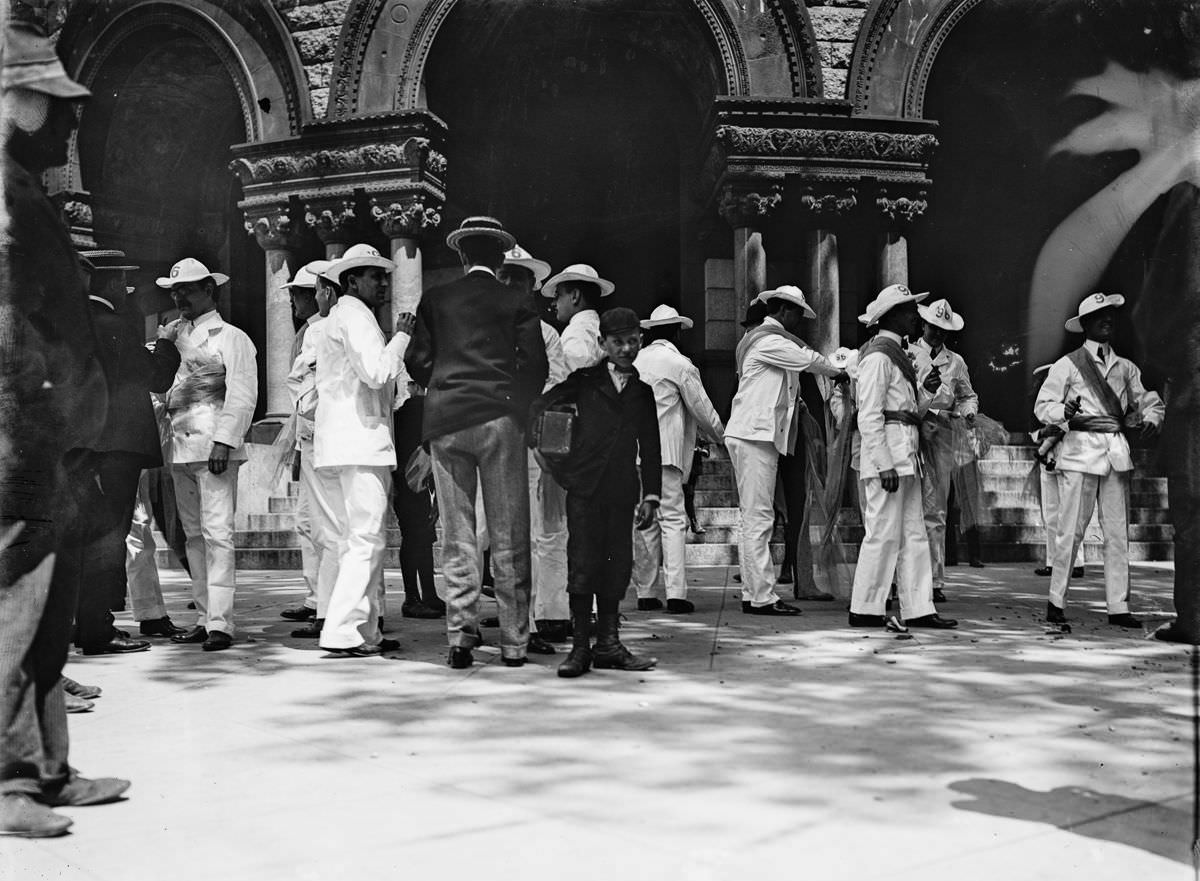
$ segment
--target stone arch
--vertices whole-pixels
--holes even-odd
[[[983,0],[873,0],[856,41],[849,74],[849,97],[858,113],[919,118],[923,115],[926,87],[938,53],[957,24]]]
[[[327,117],[344,118],[366,111],[375,112],[423,107],[423,74],[434,40],[457,0],[429,0],[423,3],[400,3],[389,0],[353,0],[342,29],[333,73]],[[769,0],[767,7],[784,50],[791,96],[820,96],[823,81],[815,37],[806,7],[797,0]],[[718,0],[690,0],[711,37],[723,71],[725,95],[750,95],[754,89],[743,34],[731,9],[738,10],[737,4]],[[381,36],[387,47],[380,51],[396,72],[386,78],[392,82],[390,107],[379,101],[362,101],[363,76],[370,47],[380,36],[381,27],[387,32]]]

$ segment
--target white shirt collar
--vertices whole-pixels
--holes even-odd
[[[89,295],[89,300],[96,302],[106,307],[110,310],[114,312],[116,311],[114,304],[105,298],[95,295]]]
[[[496,278],[496,274],[494,270],[489,267],[477,264],[473,264],[467,268],[467,274],[478,271],[486,273],[490,275],[494,278]]]
[[[568,326],[575,325],[593,325],[598,326],[599,322],[599,313],[594,309],[586,309],[574,314],[568,322]]]
[[[193,321],[191,323],[193,330],[197,330],[204,326],[212,325],[211,329],[216,329],[224,324],[218,310],[214,309],[205,313]]]
[[[306,319],[306,324],[310,326],[314,325],[325,318],[318,312]]]
[[[1111,345],[1092,340],[1085,340],[1084,345],[1093,356],[1107,363],[1112,354]]]
[[[763,319],[762,324],[764,326],[773,326],[782,329],[783,325],[777,320],[769,316],[768,316]]]
[[[903,347],[903,338],[898,334],[889,330],[881,328],[878,332],[878,336],[884,339],[890,339],[898,343]]]

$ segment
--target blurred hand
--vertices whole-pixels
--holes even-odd
[[[157,338],[175,342],[180,332],[182,324],[182,319],[177,319],[165,325],[160,325],[157,329]]]
[[[221,442],[214,442],[208,461],[208,467],[210,472],[215,475],[219,475],[223,473],[227,470],[231,447]]]
[[[886,492],[892,493],[897,491],[899,487],[899,475],[895,469],[889,469],[879,473],[882,487]]]
[[[922,384],[924,389],[931,393],[936,392],[941,384],[941,380],[940,371],[935,367],[930,372]]]
[[[1069,420],[1077,414],[1081,407],[1081,397],[1077,396],[1076,398],[1067,402],[1064,406],[1064,419]]]
[[[1154,423],[1148,422],[1144,422],[1141,427],[1140,436],[1144,439],[1152,439],[1158,436],[1160,432],[1160,426]]]
[[[644,500],[639,504],[635,518],[635,525],[640,531],[649,528],[655,521],[658,517],[658,510],[659,502],[651,500]]]
[[[411,313],[401,313],[397,318],[397,322],[395,330],[398,333],[403,333],[411,337],[415,330],[416,316]]]

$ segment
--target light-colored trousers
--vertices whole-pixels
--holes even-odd
[[[1050,583],[1050,601],[1059,608],[1065,608],[1067,590],[1070,582],[1071,566],[1080,548],[1094,509],[1098,509],[1100,526],[1103,534],[1104,573],[1108,614],[1120,614],[1129,612],[1128,511],[1130,472],[1111,471],[1103,476],[1068,470],[1059,470],[1059,513],[1060,533],[1057,540]]]
[[[149,489],[150,471],[143,470],[139,480],[137,497],[130,531],[126,538],[126,570],[128,587],[134,620],[139,622],[159,619],[167,615],[156,560],[156,544],[153,534],[153,520]]]
[[[772,605],[780,599],[775,591],[776,575],[771,556],[770,543],[775,524],[774,503],[778,465],[778,452],[773,443],[727,438],[726,448],[730,456],[739,503],[740,521],[739,564],[742,581],[742,599],[757,607]]]
[[[683,492],[684,474],[678,467],[663,465],[659,517],[648,529],[640,530],[635,527],[633,531],[634,555],[633,582],[638,598],[649,598],[661,595],[664,589],[667,599],[687,599],[686,564],[686,536],[688,524]]]
[[[318,612],[316,618],[324,618],[338,570],[338,543],[341,530],[335,503],[340,491],[336,475],[329,469],[316,469],[314,462],[315,457],[312,441],[301,443],[300,454],[299,492],[295,513],[295,526],[301,550],[303,577],[308,591],[303,605]]]
[[[179,519],[187,539],[186,546],[192,582],[192,599],[197,607],[197,626],[234,635],[233,617],[236,576],[234,535],[239,461],[230,461],[225,472],[219,475],[210,473],[207,462],[176,464],[171,467]]]
[[[1045,566],[1053,567],[1053,560],[1060,531],[1059,519],[1060,507],[1059,472],[1055,471],[1048,471],[1040,465],[1041,513],[1045,535]],[[1082,541],[1075,556],[1073,566],[1084,566],[1084,551]],[[1089,524],[1085,538],[1095,533],[1095,518]]]
[[[528,454],[531,543],[531,573],[532,595],[530,618],[536,620],[570,620],[570,614],[567,590],[567,555],[566,492],[549,474],[542,471],[532,453]],[[555,520],[545,518],[545,506],[550,495],[551,506],[559,513]]]
[[[385,520],[389,505],[392,468],[385,466],[348,465],[324,468],[336,482],[336,489],[330,501],[335,518],[340,527],[337,549],[337,571],[329,599],[319,643],[321,648],[334,650],[352,648],[362,645],[378,645],[382,639],[378,624],[380,613],[380,589],[386,540]]]
[[[481,488],[488,529],[500,628],[500,647],[503,658],[524,658],[528,641],[531,588],[530,527],[527,454],[523,431],[512,417],[505,416],[434,438],[429,444],[443,533],[442,565],[446,588],[448,642],[451,646],[470,648],[479,644],[478,606],[481,586],[480,559],[476,526],[476,495]]]
[[[854,574],[850,611],[857,614],[884,615],[894,572],[902,615],[908,619],[936,613],[932,597],[932,572],[928,540],[923,513],[921,478],[915,475],[899,476],[899,489],[890,493],[884,490],[879,476],[860,478],[858,483],[865,533]]]
[[[955,467],[952,430],[948,426],[935,428],[929,435],[926,450],[928,456],[922,477],[923,509],[924,521],[929,545],[933,585],[937,589],[943,588],[945,581],[945,541],[949,492]]]

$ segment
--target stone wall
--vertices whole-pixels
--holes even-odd
[[[849,68],[854,44],[871,0],[806,0],[820,54],[824,77],[824,95],[831,98],[845,98]]]
[[[272,0],[292,32],[307,78],[315,115],[318,119],[324,115],[328,100],[329,84],[339,33],[352,0]]]

